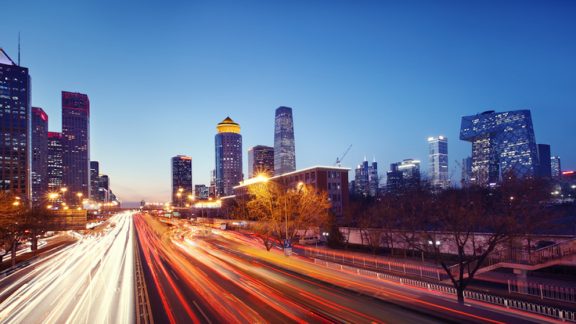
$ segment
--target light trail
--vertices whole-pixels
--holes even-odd
[[[55,253],[24,275],[19,276],[18,272],[3,280],[12,280],[10,287],[13,292],[0,305],[0,323],[132,323],[134,319],[134,261],[132,213],[123,213],[111,217],[110,222],[116,224],[103,232],[80,237],[79,241]]]

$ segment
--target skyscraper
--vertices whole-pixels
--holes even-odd
[[[528,177],[536,175],[538,171],[538,157],[530,110],[518,110],[517,111],[499,112],[489,111],[476,115],[462,117],[460,139],[472,142],[472,172],[475,183],[485,185],[498,183],[503,176],[512,173],[518,177]]]
[[[561,160],[559,156],[552,156],[551,159],[551,175],[553,178],[557,178],[561,177],[562,173],[561,164]]]
[[[387,172],[387,191],[392,192],[406,190],[411,190],[419,188],[420,186],[421,175],[420,170],[420,161],[412,159],[405,159],[401,162],[393,163],[390,166],[390,171]]]
[[[184,155],[178,155],[172,158],[172,204],[175,206],[183,207],[188,200],[188,195],[193,195],[192,176],[192,158]]]
[[[233,195],[233,187],[239,184],[243,180],[242,167],[242,137],[240,133],[240,125],[232,120],[229,116],[217,125],[217,133],[215,136],[215,163],[216,165],[215,174],[216,196],[226,196]]]
[[[90,139],[89,135],[90,129],[90,105],[88,96],[86,94],[66,92],[62,91],[62,138],[63,160],[63,185],[67,187],[69,192],[75,195],[80,192],[85,197],[90,197]]]
[[[263,173],[269,176],[274,176],[274,148],[267,146],[259,145],[254,147],[253,147],[248,150],[248,178],[251,178],[258,174]]]
[[[58,132],[48,132],[48,143],[47,166],[48,187],[49,191],[59,191],[62,185],[63,177],[62,137],[62,134]]]
[[[32,203],[34,206],[38,206],[44,198],[48,189],[48,181],[47,177],[48,167],[48,115],[44,112],[42,108],[33,107],[32,110],[32,167]]]
[[[545,178],[551,178],[552,174],[551,165],[551,156],[550,145],[546,144],[538,144],[537,149],[538,147],[538,151],[539,169],[538,176]]]
[[[99,183],[99,162],[97,161],[90,161],[90,199],[97,201],[100,199],[98,199]]]
[[[377,163],[378,162],[374,161],[370,165],[365,158],[363,163],[357,166],[355,170],[355,175],[354,186],[355,194],[360,196],[367,197],[376,197],[378,193],[379,181]]]
[[[429,174],[432,187],[438,189],[447,189],[450,185],[450,181],[448,171],[448,139],[442,135],[437,137],[428,137],[429,149]]]
[[[0,48],[0,191],[9,191],[29,203],[31,198],[30,152],[30,103],[31,93],[28,69],[18,65]]]
[[[295,144],[293,122],[292,108],[282,106],[276,109],[275,120],[274,147],[274,174],[279,175],[296,170],[295,155]]]

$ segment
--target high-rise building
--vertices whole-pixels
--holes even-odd
[[[208,200],[210,196],[209,189],[209,187],[203,184],[197,184],[199,185],[195,185],[194,194],[196,200]]]
[[[462,159],[462,163],[461,168],[462,166],[461,175],[461,183],[462,187],[467,187],[474,183],[475,178],[474,180],[472,173],[472,159],[471,157],[467,157]]]
[[[355,178],[353,188],[355,194],[360,196],[367,197],[376,197],[378,194],[379,181],[377,163],[378,162],[374,161],[370,165],[365,158],[362,164],[358,165],[355,171]]]
[[[248,150],[248,178],[251,178],[258,174],[266,174],[269,176],[273,176],[274,172],[274,148],[267,146],[259,145],[253,147]]]
[[[429,149],[429,174],[432,187],[436,189],[447,189],[450,185],[450,181],[448,171],[449,170],[448,163],[448,139],[442,135],[437,137],[428,137]]]
[[[405,190],[411,190],[416,189],[420,187],[421,176],[420,169],[420,161],[412,159],[406,159],[401,162],[393,163],[390,166],[390,171],[387,172],[387,189],[389,192],[393,192]]]
[[[30,101],[31,96],[30,79],[28,69],[18,65],[0,48],[0,191],[7,191],[18,196],[29,204],[31,199],[31,191],[30,134]]]
[[[282,106],[276,109],[275,118],[274,149],[274,175],[280,175],[286,173],[291,172],[296,170],[295,151],[295,144],[293,122],[292,108]]]
[[[42,108],[32,107],[32,114],[32,174],[31,178],[32,182],[32,204],[36,206],[40,205],[45,198],[48,188],[48,181],[47,177],[48,167],[48,115],[44,112]]]
[[[538,176],[545,178],[551,178],[552,174],[551,165],[551,154],[550,145],[546,144],[538,144],[537,148],[538,150],[539,169]]]
[[[518,110],[503,112],[488,111],[477,115],[462,117],[460,139],[472,142],[472,170],[474,182],[480,185],[497,184],[503,176],[512,173],[518,177],[528,177],[536,175],[538,171],[538,157],[530,110]]]
[[[48,146],[47,163],[48,185],[48,190],[53,192],[55,191],[59,191],[62,186],[63,182],[63,173],[62,140],[62,134],[58,132],[48,132]]]
[[[240,133],[240,125],[232,120],[229,116],[217,125],[217,133],[215,136],[215,157],[216,167],[215,172],[216,196],[226,196],[233,195],[233,187],[238,185],[243,179],[242,168],[242,137]]]
[[[551,176],[554,178],[560,178],[562,174],[561,163],[560,157],[558,156],[552,156],[551,159]]]
[[[105,202],[103,203],[111,202],[111,195],[112,193],[110,189],[110,181],[109,176],[104,174],[99,177],[98,192],[98,199],[96,199],[100,202]]]
[[[62,91],[62,138],[63,160],[63,185],[67,187],[69,192],[73,194],[82,193],[83,197],[90,197],[90,138],[89,134],[90,130],[90,105],[88,96],[85,94],[68,92]]]
[[[188,196],[193,195],[192,168],[192,159],[190,156],[178,155],[171,159],[172,165],[172,204],[175,206],[184,207],[188,200]]]
[[[97,161],[90,161],[90,187],[91,185],[90,192],[90,198],[93,200],[98,201],[99,177],[99,162]]]

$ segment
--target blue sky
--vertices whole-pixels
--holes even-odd
[[[61,130],[60,90],[88,93],[91,101],[91,159],[100,161],[101,171],[110,175],[113,190],[125,201],[169,200],[170,158],[180,153],[193,156],[193,183],[208,183],[210,170],[214,168],[214,137],[216,124],[229,115],[242,126],[245,156],[250,145],[273,145],[274,109],[283,104],[294,108],[297,166],[332,165],[350,144],[354,145],[342,164],[352,168],[365,157],[376,157],[384,174],[390,163],[407,158],[419,158],[427,170],[427,136],[442,134],[449,137],[450,169],[459,177],[454,161],[470,154],[470,144],[457,139],[461,116],[492,110],[532,109],[537,142],[552,144],[552,154],[561,156],[564,169],[576,169],[576,18],[576,2],[568,1],[328,1],[33,1],[21,0],[4,7],[0,27],[0,45],[16,60],[18,31],[22,33],[22,65],[29,67],[33,85],[33,105],[43,107],[50,117],[50,129]]]

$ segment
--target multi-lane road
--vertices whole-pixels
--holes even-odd
[[[132,213],[124,213],[111,217],[108,228],[90,235],[78,235],[78,241],[54,253],[50,257],[38,261],[24,269],[0,280],[0,301],[0,323],[130,323],[134,321],[134,299],[133,260],[134,254]]]
[[[135,218],[140,250],[142,256],[154,317],[157,322],[204,322],[209,323],[232,322],[344,322],[365,323],[382,322],[405,323],[484,322],[527,322],[529,318],[505,315],[488,310],[459,305],[451,301],[391,283],[386,284],[316,266],[305,258],[294,256],[287,259],[279,250],[266,251],[257,238],[229,231],[222,231],[195,225],[182,221],[167,225],[149,216],[141,215]]]
[[[524,314],[508,314],[485,307],[460,306],[448,297],[432,296],[428,293],[396,284],[353,275],[318,266],[305,257],[297,256],[286,257],[278,250],[266,251],[257,237],[230,231],[223,231],[184,221],[165,222],[146,214],[123,213],[114,216],[99,230],[76,235],[76,242],[54,251],[50,255],[37,258],[28,266],[0,280],[0,323],[132,323],[140,319],[140,303],[144,300],[152,311],[152,319],[157,323],[281,323],[302,322],[323,323],[342,322],[365,323],[381,323],[514,322],[544,321]],[[147,290],[147,298],[141,299],[143,287]]]

